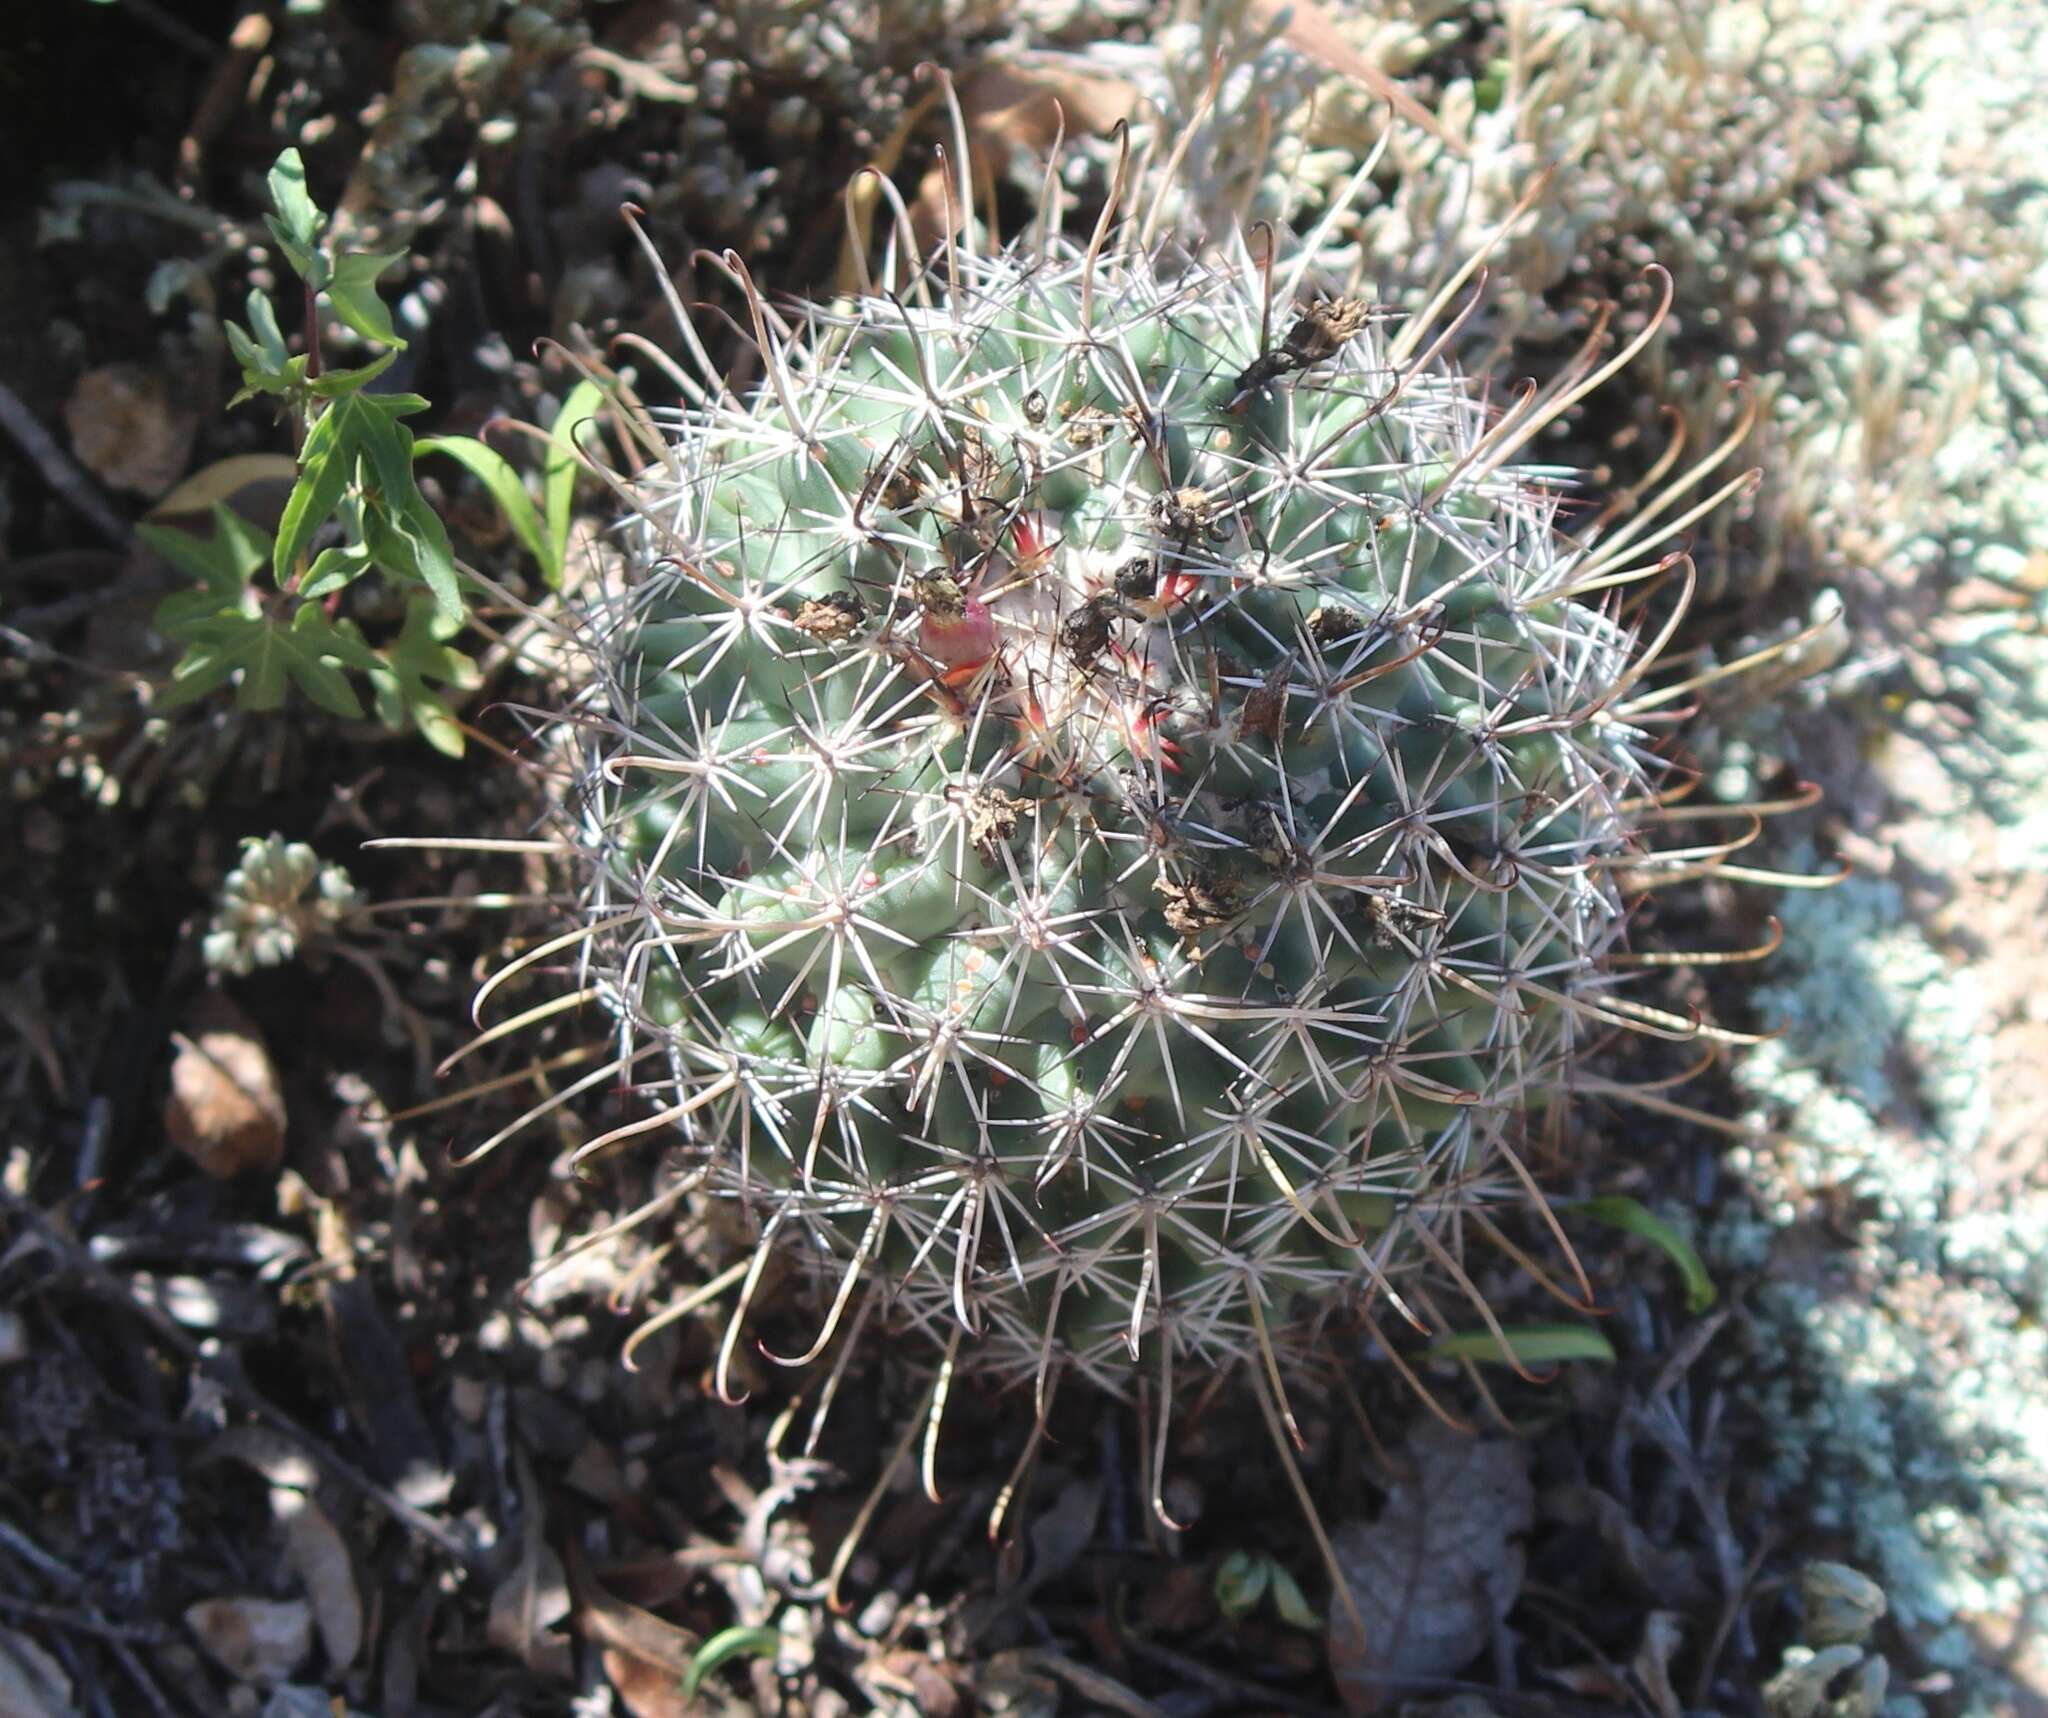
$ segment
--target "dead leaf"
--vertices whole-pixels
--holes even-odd
[[[562,1562],[546,1539],[546,1508],[525,1451],[514,1447],[523,1523],[521,1556],[517,1567],[491,1595],[486,1633],[493,1644],[519,1657],[534,1673],[556,1679],[567,1677],[571,1668],[570,1646],[556,1626],[570,1614],[570,1594]]]
[[[697,1708],[696,1699],[683,1695],[683,1684],[676,1673],[618,1648],[605,1648],[600,1655],[607,1681],[633,1718],[686,1718]]]
[[[1050,152],[1064,122],[1066,137],[1104,136],[1136,112],[1139,98],[1135,86],[1096,67],[1080,54],[1042,53],[991,58],[975,69],[957,89],[977,177],[1004,178],[1025,163],[1040,163]],[[949,210],[956,228],[967,214],[958,208],[957,166],[948,161],[928,168],[908,206],[919,246],[928,250],[943,240]]]
[[[1653,1611],[1645,1620],[1642,1641],[1631,1665],[1660,1718],[1682,1718],[1683,1706],[1673,1688],[1669,1673],[1670,1661],[1684,1642],[1684,1618],[1667,1611]]]
[[[304,1587],[332,1673],[351,1667],[361,1650],[364,1624],[363,1608],[351,1558],[342,1537],[314,1499],[320,1471],[303,1446],[273,1429],[253,1425],[231,1428],[212,1440],[200,1458],[202,1464],[223,1460],[237,1461],[269,1482],[271,1512],[281,1531],[285,1562]]]
[[[616,1597],[598,1582],[573,1539],[567,1545],[567,1577],[575,1605],[574,1625],[578,1633],[599,1644],[607,1678],[634,1718],[677,1718],[699,1709],[695,1702],[684,1700],[681,1692],[702,1641],[696,1634]]]
[[[1330,1535],[1367,1634],[1361,1642],[1340,1596],[1332,1602],[1326,1639],[1332,1670],[1349,1711],[1372,1711],[1384,1696],[1384,1679],[1456,1674],[1486,1647],[1520,1590],[1525,1556],[1513,1537],[1532,1525],[1534,1502],[1526,1449],[1518,1442],[1465,1436],[1428,1420],[1408,1435],[1406,1473],[1394,1486],[1377,1521],[1341,1523]]]
[[[72,1685],[59,1664],[43,1649],[20,1633],[0,1628],[0,1712],[11,1718],[68,1718],[74,1710]]]
[[[1539,1673],[1546,1679],[1588,1700],[1598,1700],[1629,1707],[1635,1706],[1635,1694],[1615,1669],[1603,1664],[1589,1662],[1560,1668],[1544,1668]]]
[[[977,155],[986,154],[985,168],[999,175],[1010,169],[1020,154],[1030,161],[1043,160],[1059,135],[1063,115],[1066,136],[1102,137],[1136,112],[1139,96],[1132,82],[1109,73],[1082,54],[1041,52],[991,57],[978,66],[959,87],[959,97]]]
[[[1093,1538],[1101,1510],[1104,1487],[1099,1480],[1074,1479],[1064,1486],[1054,1504],[1034,1518],[1029,1529],[1033,1563],[1017,1595],[1020,1600],[1070,1570]]]
[[[980,1709],[994,1718],[1049,1718],[1060,1709],[1060,1684],[1039,1666],[1030,1652],[1021,1648],[995,1653],[981,1668],[976,1692]]]
[[[158,371],[137,364],[117,363],[90,370],[81,376],[62,409],[77,457],[95,476],[111,487],[150,497],[159,496],[176,482],[185,469],[199,422],[197,410],[175,393],[168,379]]]
[[[1388,102],[1395,112],[1459,155],[1468,153],[1466,146],[1446,133],[1432,114],[1405,91],[1399,81],[1365,58],[1346,38],[1337,17],[1314,0],[1254,0],[1248,12],[1259,28],[1268,27],[1284,9],[1288,21],[1280,34],[1288,44],[1330,70],[1358,82],[1375,98]]]
[[[573,1539],[568,1544],[567,1575],[575,1606],[575,1630],[607,1649],[622,1651],[677,1677],[687,1675],[701,1643],[698,1635],[617,1598],[597,1582]]]
[[[300,1579],[311,1605],[331,1676],[354,1664],[363,1642],[363,1609],[349,1552],[338,1531],[313,1499],[305,1493],[279,1487],[270,1494],[273,1513],[284,1530],[285,1562]]]
[[[1689,1555],[1657,1545],[1617,1499],[1596,1487],[1575,1484],[1546,1488],[1539,1501],[1542,1519],[1596,1532],[1618,1566],[1655,1604],[1685,1612],[1707,1602],[1710,1595],[1707,1585]]]
[[[321,1473],[311,1454],[295,1440],[271,1428],[252,1424],[230,1428],[211,1440],[199,1459],[201,1464],[222,1460],[237,1460],[275,1487],[291,1487],[305,1492],[316,1487]]]
[[[171,1089],[163,1117],[166,1134],[208,1174],[224,1179],[246,1170],[273,1171],[282,1160],[286,1113],[277,1073],[256,1024],[218,992],[209,991],[192,1012],[188,1032],[172,1035],[178,1050],[171,1071]]]
[[[246,1597],[204,1600],[187,1608],[183,1619],[206,1652],[236,1679],[268,1686],[285,1682],[310,1653],[313,1642],[313,1617],[309,1606],[301,1601],[276,1602]]]
[[[248,488],[259,483],[282,484],[287,490],[296,482],[298,467],[291,455],[280,453],[256,453],[231,456],[211,463],[182,481],[151,508],[148,516],[153,522],[185,515],[207,516],[215,504],[228,502]]]

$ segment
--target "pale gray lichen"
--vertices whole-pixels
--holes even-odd
[[[1748,1119],[1774,1130],[1774,1146],[1734,1152],[1770,1227],[1730,1219],[1709,1240],[1721,1263],[1764,1272],[1755,1300],[1760,1409],[1775,1438],[1775,1476],[1789,1495],[1805,1496],[1818,1523],[1843,1533],[1885,1585],[1897,1616],[1931,1662],[1956,1672],[1988,1699],[1971,1630],[1989,1622],[2048,1630],[2048,1336],[2039,1325],[2048,1194],[2022,1189],[1996,1203],[1972,1203],[1973,1160],[1991,1126],[1994,1028],[1978,982],[1907,916],[1901,888],[1886,879],[1854,879],[1833,892],[1788,896],[1779,979],[1759,995],[1760,1010],[1786,1030],[1739,1065],[1738,1082],[1756,1105]],[[1831,1192],[1858,1214],[1853,1241],[1813,1279],[1771,1252],[1771,1234],[1808,1219]]]

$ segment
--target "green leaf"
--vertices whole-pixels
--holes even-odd
[[[483,483],[519,540],[540,566],[545,582],[554,590],[561,586],[561,566],[550,539],[542,530],[540,519],[516,469],[504,457],[477,438],[454,436],[420,439],[414,446],[414,460],[430,454],[443,454],[456,460]]]
[[[1240,1621],[1254,1612],[1264,1597],[1270,1583],[1273,1567],[1270,1558],[1244,1551],[1232,1551],[1218,1565],[1212,1584],[1212,1592],[1219,1609],[1232,1622]]]
[[[359,334],[394,348],[403,348],[407,342],[395,331],[387,307],[376,292],[375,280],[405,258],[406,253],[402,250],[388,253],[351,253],[336,257],[326,287],[327,296],[339,320]]]
[[[550,588],[559,589],[564,575],[575,488],[584,464],[576,439],[581,425],[595,417],[607,404],[606,390],[587,378],[570,391],[550,428],[550,449],[544,466],[543,491],[547,538],[552,550],[551,557],[539,557]]]
[[[263,387],[264,383],[282,380],[268,365],[266,354],[248,332],[234,322],[224,322],[222,327],[230,349],[242,370],[245,382],[251,388]]]
[[[452,551],[438,517],[416,496],[414,505],[399,513],[381,502],[364,510],[364,539],[381,567],[399,577],[423,585],[429,590],[444,621],[459,624],[464,612]]]
[[[398,354],[396,350],[386,353],[366,365],[354,369],[325,372],[307,383],[309,391],[318,397],[332,399],[356,392],[378,377],[395,362]]]
[[[1298,1583],[1290,1573],[1276,1562],[1272,1562],[1272,1593],[1275,1611],[1282,1621],[1295,1628],[1307,1631],[1320,1631],[1324,1625],[1323,1619],[1308,1602]]]
[[[244,387],[229,403],[230,407],[257,393],[286,394],[304,385],[305,356],[293,358],[278,325],[273,304],[262,290],[252,290],[248,298],[249,328],[245,330],[231,322],[223,324],[225,336],[242,369]]]
[[[289,346],[281,331],[273,302],[268,295],[259,289],[252,289],[246,301],[250,327],[271,370],[282,370],[290,357]]]
[[[358,543],[342,547],[331,547],[320,552],[313,561],[297,593],[301,601],[316,602],[344,588],[375,565],[370,553]]]
[[[266,224],[298,274],[318,286],[316,246],[326,220],[308,191],[303,160],[295,148],[281,152],[269,173],[267,181],[274,213],[266,217]]]
[[[361,404],[368,409],[374,409],[394,421],[429,409],[431,403],[424,396],[408,393],[377,393],[364,395]]]
[[[357,719],[363,714],[362,705],[341,666],[368,671],[382,664],[359,638],[331,624],[317,604],[300,604],[288,624],[263,613],[221,612],[181,629],[189,648],[174,670],[171,685],[157,700],[161,708],[175,707],[211,691],[238,675],[237,704],[245,709],[266,710],[278,707],[294,683],[319,706],[342,718]]]
[[[330,408],[312,425],[299,456],[300,476],[283,509],[273,556],[274,578],[281,589],[287,587],[301,557],[316,533],[334,512],[357,468],[357,451],[351,400],[345,399]]]
[[[684,1700],[693,1700],[704,1679],[727,1661],[742,1655],[765,1657],[773,1655],[779,1644],[778,1631],[766,1626],[736,1626],[724,1630],[705,1641],[694,1656],[684,1678],[682,1691]]]
[[[420,575],[432,593],[443,620],[458,625],[466,613],[452,547],[441,519],[415,490],[405,511],[394,522],[414,540]]]
[[[1449,1334],[1432,1345],[1426,1354],[1433,1359],[1468,1359],[1484,1363],[1540,1366],[1578,1360],[1612,1363],[1616,1357],[1610,1343],[1600,1330],[1586,1325],[1543,1324],[1506,1328],[1507,1349],[1491,1331],[1483,1330]]]
[[[375,397],[361,395],[344,397],[331,410],[343,419],[346,434],[357,448],[362,460],[361,478],[369,505],[393,510],[402,507],[415,486],[411,470],[411,434],[393,416],[379,409]]]
[[[177,569],[198,582],[200,590],[177,593],[165,599],[156,612],[156,625],[169,632],[186,616],[201,616],[245,606],[251,581],[272,555],[268,535],[220,502],[210,510],[215,532],[205,540],[183,530],[145,523],[136,527],[138,538]]]
[[[401,635],[381,652],[384,665],[370,675],[379,715],[390,728],[400,728],[409,716],[427,740],[446,755],[460,758],[464,749],[464,735],[448,701],[433,689],[432,682],[466,691],[481,683],[481,675],[472,659],[446,644],[457,629],[442,619],[429,599],[416,596],[409,605]]]
[[[1661,1249],[1678,1269],[1685,1287],[1688,1311],[1696,1315],[1709,1309],[1718,1298],[1718,1290],[1695,1248],[1676,1226],[1653,1213],[1634,1198],[1625,1196],[1604,1196],[1574,1203],[1570,1208],[1646,1241]]]

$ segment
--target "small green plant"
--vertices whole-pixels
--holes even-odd
[[[559,591],[564,583],[576,483],[583,464],[577,437],[582,425],[599,415],[608,402],[607,390],[598,381],[583,380],[570,391],[545,435],[547,444],[542,473],[542,503],[537,510],[518,469],[496,450],[474,437],[456,436],[421,439],[414,448],[416,458],[439,453],[454,458],[482,483],[522,546],[536,560],[548,589]]]
[[[1227,1553],[1217,1566],[1211,1590],[1221,1613],[1232,1622],[1242,1622],[1270,1599],[1273,1611],[1283,1623],[1310,1633],[1323,1627],[1323,1619],[1308,1601],[1294,1578],[1270,1553],[1238,1550]]]
[[[248,327],[226,324],[226,338],[242,368],[243,386],[229,405],[263,395],[276,400],[292,428],[299,473],[274,537],[217,504],[210,539],[162,526],[142,526],[142,539],[198,584],[161,604],[156,625],[183,650],[159,706],[177,707],[231,684],[242,709],[277,709],[293,686],[333,715],[352,720],[365,714],[352,672],[368,679],[376,712],[390,728],[411,722],[445,754],[461,755],[463,732],[442,689],[468,690],[479,680],[475,664],[449,644],[465,619],[461,582],[445,528],[413,476],[414,440],[403,421],[429,406],[419,395],[371,391],[404,347],[375,285],[404,253],[342,253],[323,240],[329,223],[308,192],[299,152],[286,149],[271,170],[269,230],[303,287],[305,350],[291,353],[270,295],[256,288],[247,299]],[[339,606],[347,588],[374,570],[406,592],[405,621],[395,637],[375,648]],[[386,349],[366,365],[334,371],[321,363],[322,304],[348,328]]]

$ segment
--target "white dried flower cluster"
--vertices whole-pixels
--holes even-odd
[[[203,959],[210,970],[245,976],[260,967],[278,966],[299,957],[309,946],[334,933],[360,904],[359,893],[343,866],[323,863],[309,846],[276,835],[244,839],[241,861],[224,879],[202,947]]]

